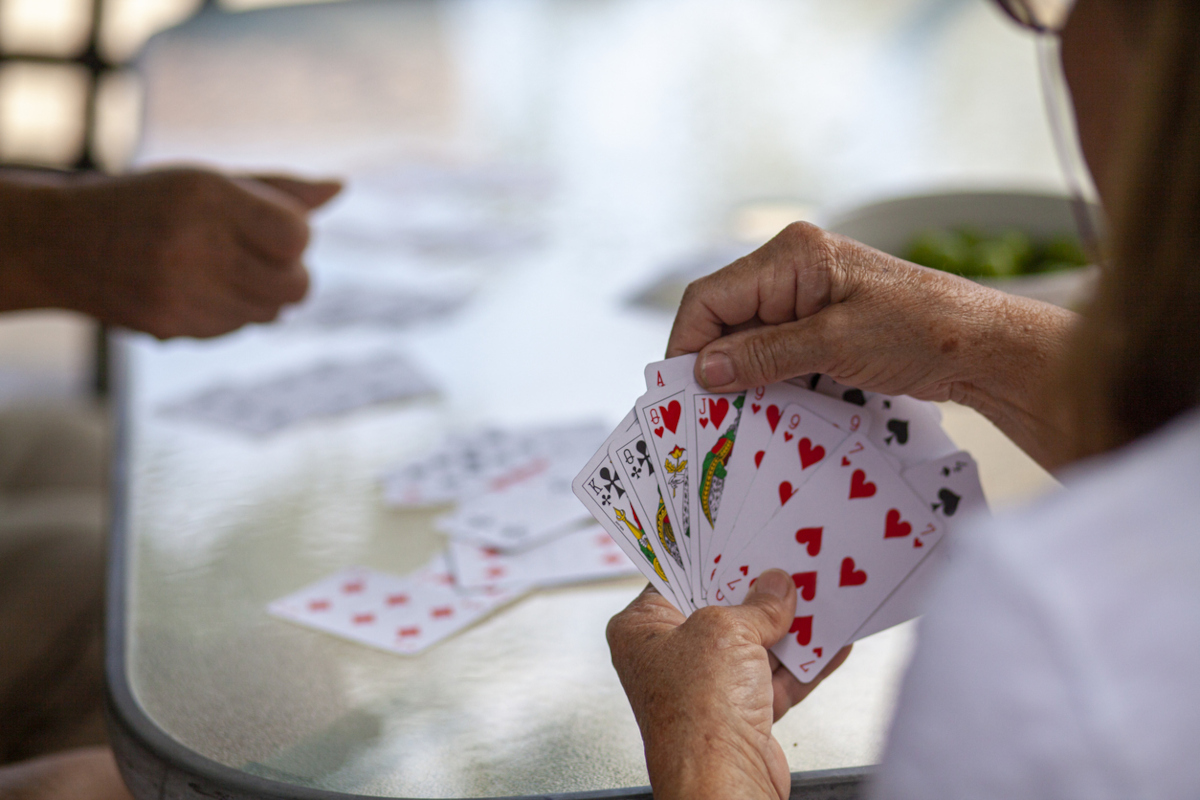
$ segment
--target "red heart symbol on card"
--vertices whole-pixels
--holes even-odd
[[[503,576],[506,572],[506,568],[498,565],[489,568],[486,573],[487,577],[495,578]]]
[[[819,659],[823,654],[823,648],[817,647],[819,648],[813,648],[813,654]]]
[[[809,437],[803,437],[798,443],[798,449],[802,470],[822,460],[825,456],[826,452],[823,446],[818,445],[814,447]]]
[[[369,624],[375,620],[374,614],[368,612],[354,615],[352,618],[352,622],[357,625],[362,624]]]
[[[850,466],[852,462],[848,459],[848,457],[843,456],[842,461],[842,466],[845,467]]]
[[[715,427],[720,425],[727,414],[730,407],[730,404],[727,398],[721,398],[714,402],[710,401],[710,415]]]
[[[775,431],[778,423],[781,417],[781,410],[775,405],[773,404],[767,407],[767,416],[773,434]]]
[[[857,586],[866,583],[867,579],[867,573],[863,570],[856,570],[854,558],[849,557],[845,557],[841,564],[839,586]]]
[[[752,413],[756,414],[761,410],[761,406],[758,404],[753,404],[751,405],[752,409]]]
[[[849,499],[859,499],[871,497],[875,495],[877,488],[875,483],[866,480],[865,472],[861,469],[856,469],[852,475],[849,494]]]
[[[398,637],[405,637],[418,636],[420,633],[420,626],[413,626],[411,627],[406,627],[398,629],[397,634]]]
[[[677,425],[681,415],[681,404],[676,400],[672,400],[666,407],[660,406],[658,407],[665,425],[672,433],[676,433],[677,429]]]
[[[664,429],[663,427],[659,427],[654,429],[654,432],[660,439],[663,435]]]
[[[407,594],[394,594],[387,596],[386,601],[387,605],[392,606],[406,604],[410,598]]]
[[[786,504],[787,502],[794,493],[792,485],[789,481],[782,481],[778,487],[778,492],[781,505]]]
[[[820,553],[823,533],[823,527],[815,527],[811,528],[804,528],[797,530],[795,537],[798,544],[807,545],[807,551],[810,556],[815,557]]]
[[[814,570],[809,572],[792,574],[793,581],[801,597],[806,601],[811,601],[815,598],[816,590],[817,574]]]
[[[744,577],[748,575],[748,566],[744,565],[739,568]]]
[[[789,432],[785,431],[784,435],[785,441],[790,441],[793,437],[793,435]]]
[[[431,610],[431,616],[435,618],[444,618],[452,616],[454,612],[453,608],[449,606],[441,606],[443,607],[438,607]]]
[[[701,417],[700,419],[699,417],[699,422],[702,428],[706,428],[708,423],[708,419],[703,417]]]
[[[919,548],[924,546],[922,541],[919,539],[915,539],[914,538],[913,543],[914,548]]]
[[[361,592],[364,587],[364,583],[361,581],[353,581],[343,585],[342,591],[347,594],[352,594]]]
[[[623,555],[618,553],[613,553],[605,556],[603,560],[606,565],[616,565],[622,563],[625,559]]]
[[[715,556],[713,564],[719,564],[721,560],[721,554],[719,554]]]
[[[885,520],[885,529],[884,538],[895,538],[908,536],[912,531],[912,527],[910,523],[902,520],[900,512],[894,508],[887,512]]]
[[[760,467],[764,456],[766,452],[761,450],[756,453],[754,458],[756,469]]]
[[[802,646],[806,646],[810,643],[812,636],[812,616],[807,616],[803,617],[795,617],[788,633],[795,633],[797,643]]]
[[[322,611],[329,609],[331,604],[328,600],[322,599],[311,601],[308,606],[309,610],[313,612]]]

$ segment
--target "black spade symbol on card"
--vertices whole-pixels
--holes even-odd
[[[893,435],[884,439],[889,444],[891,444],[893,437],[899,445],[905,445],[909,437],[908,421],[897,419],[892,419],[887,422],[886,428]]]
[[[843,393],[842,399],[846,402],[861,406],[865,406],[866,400],[863,391],[859,389],[850,389]]]
[[[943,508],[943,512],[947,517],[951,517],[956,513],[961,497],[947,488],[941,488],[938,493],[938,497],[941,502],[940,504]],[[935,504],[933,509],[937,510],[938,504]]]

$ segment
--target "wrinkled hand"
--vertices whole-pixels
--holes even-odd
[[[26,306],[66,307],[87,313],[105,322],[144,331],[161,338],[176,336],[214,337],[248,323],[273,321],[283,305],[301,300],[308,289],[308,274],[300,260],[309,238],[307,214],[330,200],[340,189],[338,182],[310,182],[284,177],[230,177],[200,169],[171,169],[112,178],[87,178],[50,186],[24,187],[25,201],[15,241],[10,240],[5,256],[19,265],[33,294]]]
[[[56,753],[27,761],[0,767],[0,796],[9,800],[134,800],[121,779],[111,750],[101,747],[88,747]]]
[[[614,664],[642,733],[655,798],[749,798],[786,799],[790,791],[790,774],[784,751],[771,734],[771,725],[808,694],[850,654],[845,647],[810,684],[800,684],[767,649],[786,635],[795,611],[796,591],[791,577],[779,570],[768,570],[757,580],[741,606],[702,608],[687,619],[651,586],[609,622],[607,634]]]
[[[1054,464],[1058,433],[1040,408],[1044,384],[1061,358],[1076,319],[1072,313],[1044,303],[1015,297],[952,275],[914,265],[805,223],[793,223],[756,252],[690,285],[683,298],[668,344],[668,357],[697,352],[696,379],[712,391],[735,391],[817,371],[859,388],[938,401],[953,400],[978,409],[1042,464]]]

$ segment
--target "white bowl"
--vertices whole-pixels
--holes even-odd
[[[1018,229],[1037,241],[1064,235],[1078,236],[1069,199],[1064,196],[1027,192],[984,191],[935,194],[897,198],[830,214],[824,227],[892,255],[903,257],[915,236],[926,231],[948,230],[965,226],[975,229],[986,235],[997,234],[1009,229]],[[1003,279],[978,279],[982,283],[1012,293],[1068,307],[1078,307],[1089,295],[1098,273],[1093,266],[1050,273]],[[1093,208],[1093,219],[1099,219],[1098,209]]]

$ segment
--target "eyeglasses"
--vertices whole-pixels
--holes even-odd
[[[1020,25],[1031,30],[1043,33],[1060,33],[1076,0],[996,0],[1000,7]]]

